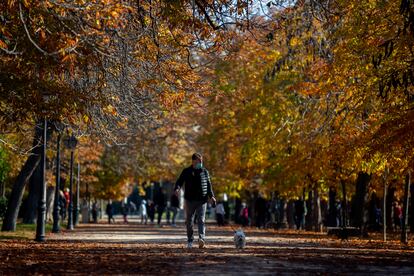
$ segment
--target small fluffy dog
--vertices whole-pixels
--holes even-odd
[[[234,242],[236,249],[243,249],[246,245],[246,238],[244,232],[240,229],[236,231],[235,230],[234,238]]]

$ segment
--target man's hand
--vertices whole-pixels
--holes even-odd
[[[179,197],[180,193],[180,189],[178,187],[174,192],[177,197]]]
[[[214,196],[212,197],[211,198],[211,202],[213,207],[215,207],[217,202]]]

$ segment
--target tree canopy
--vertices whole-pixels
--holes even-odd
[[[218,1],[206,0],[184,1],[71,1],[55,0],[41,1],[3,1],[0,5],[0,126],[3,143],[20,154],[30,150],[33,125],[44,117],[60,126],[56,129],[67,135],[74,134],[83,139],[78,155],[83,167],[82,174],[96,189],[111,191],[103,186],[115,187],[113,196],[123,189],[117,189],[129,181],[163,178],[173,180],[194,151],[203,151],[220,191],[239,196],[242,190],[270,192],[277,190],[289,197],[299,196],[305,187],[316,187],[324,191],[342,181],[355,181],[360,171],[379,177],[389,168],[398,176],[413,165],[413,44],[413,3],[409,1],[345,1],[341,0],[269,1]]]

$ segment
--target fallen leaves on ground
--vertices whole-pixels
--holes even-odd
[[[233,230],[229,227],[219,228],[208,224],[207,249],[194,248],[190,249],[185,248],[185,230],[183,226],[176,228],[166,227],[160,228],[135,224],[124,225],[120,224],[112,225],[98,224],[96,225],[80,225],[75,231],[58,234],[48,234],[47,241],[43,243],[27,240],[0,240],[0,274],[150,274],[154,275],[203,274],[215,273],[220,274],[261,273],[295,273],[299,272],[320,273],[386,273],[390,271],[397,273],[414,273],[413,252],[413,240],[407,247],[396,241],[391,241],[384,244],[376,235],[371,235],[371,240],[355,239],[344,241],[329,237],[322,233],[302,232],[290,230],[270,231],[251,228],[245,229],[247,240],[247,247],[243,250],[236,250],[232,242]]]

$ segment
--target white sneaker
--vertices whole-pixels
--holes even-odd
[[[205,241],[203,239],[199,239],[198,243],[199,241],[199,248],[204,248],[205,244]]]
[[[188,242],[187,247],[188,248],[192,248],[193,243],[192,242]]]

